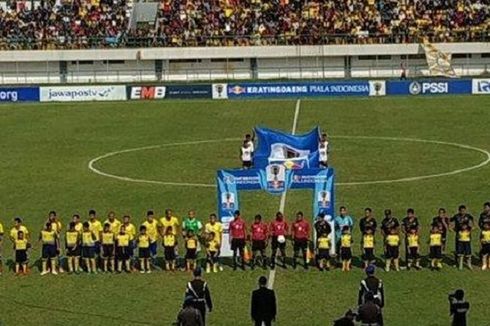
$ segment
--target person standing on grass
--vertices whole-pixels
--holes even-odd
[[[136,230],[137,232],[135,225],[131,222],[131,218],[128,214],[123,216],[123,221],[121,225],[125,227],[126,232],[130,237],[130,245],[129,252],[130,256],[131,266],[134,269],[135,264],[136,265],[134,252],[136,247]]]
[[[182,224],[182,232],[184,237],[186,237],[187,232],[190,231],[199,238],[201,235],[201,231],[202,233],[203,226],[200,220],[196,218],[196,211],[192,209],[193,210],[189,210],[187,219],[185,218]]]
[[[364,209],[365,214],[363,218],[360,219],[359,223],[359,227],[362,235],[366,234],[366,229],[370,228],[373,234],[376,232],[377,226],[377,222],[372,212],[372,209],[368,207]]]
[[[438,211],[438,215],[437,216],[433,218],[432,222],[431,227],[436,227],[441,230],[442,242],[442,252],[446,251],[445,250],[447,237],[447,232],[449,228],[449,218],[447,215],[446,209],[441,207]]]
[[[155,217],[153,210],[149,210],[146,215],[146,219],[141,225],[145,226],[146,230],[146,234],[149,236],[150,240],[149,250],[150,252],[150,259],[152,260],[152,264],[156,266],[157,248],[158,234],[158,230],[159,224]]]
[[[252,254],[251,267],[253,270],[257,262],[258,257],[260,257],[263,269],[267,267],[266,259],[265,250],[267,246],[268,232],[268,228],[266,223],[262,222],[262,216],[259,214],[257,214],[254,219],[254,223],[252,224],[250,229],[251,233],[252,250]]]
[[[335,237],[336,249],[336,253],[338,254],[340,250],[340,242],[342,231],[343,230],[344,226],[348,226],[351,231],[354,224],[353,218],[349,215],[348,214],[347,208],[345,206],[341,206],[339,210],[339,215],[334,219]]]
[[[92,273],[97,274],[96,259],[96,253],[95,249],[96,243],[96,237],[94,233],[90,229],[90,222],[83,222],[83,229],[81,237],[82,237],[82,253],[83,259],[87,272],[88,273]]]
[[[384,308],[385,304],[385,296],[384,291],[383,282],[375,276],[375,265],[370,265],[365,269],[367,276],[365,279],[361,281],[358,296],[358,305],[360,306],[366,302],[366,296],[369,292],[373,295],[374,303],[378,305],[380,309]],[[383,320],[381,312],[378,317],[378,324],[381,326],[383,325]]]
[[[100,237],[103,230],[103,228],[102,224],[97,218],[96,211],[94,210],[90,210],[89,213],[89,227],[90,233],[91,231],[94,236],[94,243],[93,248],[95,256],[95,262],[97,267],[97,261],[100,260],[101,250],[101,246]]]
[[[391,232],[392,229],[395,229],[397,233],[398,232],[400,225],[398,219],[392,215],[392,213],[391,209],[385,209],[384,213],[385,217],[384,218],[381,222],[381,230],[383,237],[384,254],[387,255],[386,238]]]
[[[253,134],[246,134],[244,138],[244,142],[246,142],[253,153],[255,149],[254,145],[255,135],[255,131],[253,131]]]
[[[16,275],[26,275],[28,271],[27,268],[28,261],[27,252],[30,246],[22,231],[19,230],[17,240],[16,238],[14,246],[15,256],[15,271]]]
[[[111,231],[115,234],[119,233],[121,224],[121,221],[118,220],[114,211],[110,211],[107,218],[104,222],[103,225],[109,224]]]
[[[286,266],[286,237],[288,234],[288,224],[285,220],[284,216],[281,212],[277,212],[275,220],[270,224],[271,246],[272,251],[271,258],[271,268],[275,269],[277,251],[279,250],[281,261],[284,269]]]
[[[62,225],[55,211],[50,211],[48,215],[47,223],[51,223],[52,230],[56,232],[59,240],[60,238],[61,240]],[[63,267],[62,260],[63,260],[61,247],[57,247],[57,258],[58,260],[57,264],[59,272],[62,273],[64,272]]]
[[[238,254],[240,258],[241,266],[242,270],[245,270],[245,265],[244,252],[246,239],[247,235],[245,222],[242,218],[239,210],[234,212],[234,217],[233,221],[229,224],[231,247],[233,254],[233,270],[237,270],[238,260]]]
[[[308,252],[308,244],[310,232],[310,225],[304,218],[303,212],[299,211],[296,215],[296,221],[292,225],[293,249],[294,253],[293,260],[293,268],[296,268],[297,260],[300,250],[302,255],[304,269],[308,269],[308,260],[307,256]]]
[[[58,235],[52,228],[52,224],[48,222],[45,227],[40,233],[39,240],[42,244],[42,270],[41,275],[45,275],[49,273],[50,270],[53,275],[58,275],[57,268],[57,248],[59,248],[59,239]],[[48,263],[50,263],[50,269],[48,269]]]
[[[357,321],[361,322],[361,325],[372,326],[381,326],[380,319],[381,321],[381,308],[375,301],[374,296],[372,292],[368,292],[365,296],[365,302],[359,306],[358,310],[358,314],[356,318]]]
[[[249,169],[252,167],[253,163],[252,161],[253,157],[253,151],[250,145],[247,141],[244,141],[241,148],[240,149],[240,157],[242,164],[242,168],[245,169]]]
[[[483,228],[480,236],[481,248],[482,270],[485,270],[490,268],[490,223],[484,223]]]
[[[213,307],[211,295],[207,283],[202,278],[202,270],[199,266],[194,270],[193,275],[194,276],[193,280],[187,283],[185,295],[187,297],[191,297],[194,308],[198,309],[201,314],[203,322],[202,324],[205,325],[206,323],[206,310],[208,310],[211,314]]]
[[[471,241],[466,240],[466,236],[469,235],[467,231],[472,229],[474,220],[473,216],[467,213],[466,205],[460,205],[458,208],[458,213],[453,216],[450,220],[450,228],[454,231],[456,235],[455,240],[456,246],[456,265],[462,269],[462,261],[466,253],[469,264],[471,267]],[[462,235],[463,241],[460,240]],[[464,228],[464,232],[460,232],[463,230]]]
[[[118,273],[121,273],[123,269],[123,265],[126,272],[129,273],[131,272],[129,248],[131,238],[126,232],[124,226],[121,226],[119,233],[115,237],[116,248],[117,270]]]
[[[449,294],[448,298],[450,305],[450,316],[452,316],[452,321],[451,326],[467,326],[466,315],[470,308],[470,304],[464,299],[464,291],[461,289],[457,289],[453,294]]]
[[[149,237],[146,233],[146,227],[142,226],[141,225],[139,230],[140,232],[138,236],[136,241],[138,249],[138,255],[139,261],[140,273],[151,273],[150,265],[149,260],[150,256],[149,247],[150,241]]]
[[[81,235],[76,229],[76,222],[70,222],[68,230],[65,233],[65,246],[67,259],[68,271],[70,273],[74,273],[72,272],[78,273],[80,269],[81,244],[80,239]]]
[[[483,230],[486,223],[490,223],[490,202],[486,202],[483,206],[483,210],[480,215],[478,223],[480,230]]]
[[[410,258],[409,241],[408,237],[412,230],[415,230],[416,235],[418,235],[420,231],[420,224],[418,218],[415,216],[414,209],[410,208],[408,209],[407,210],[407,215],[402,221],[402,231],[404,235],[405,257],[405,261],[408,268]]]
[[[253,321],[255,326],[261,326],[263,325],[268,326],[272,325],[272,322],[275,321],[277,313],[277,309],[275,293],[272,289],[267,289],[267,279],[265,276],[261,276],[258,281],[260,287],[252,292],[251,305],[251,317]]]
[[[18,232],[21,231],[23,232],[25,238],[29,241],[30,237],[30,234],[26,226],[23,225],[22,220],[20,217],[16,217],[15,219],[14,217],[14,226],[11,228],[9,236],[10,236],[10,240],[14,243],[18,236]]]
[[[177,317],[177,322],[173,325],[178,326],[202,326],[204,325],[202,317],[200,311],[193,306],[193,300],[194,300],[192,296],[186,296],[183,307],[179,313]]]
[[[108,271],[115,272],[115,237],[117,233],[114,233],[110,223],[105,223],[104,226],[103,231],[101,234],[102,252],[101,257],[103,262],[102,271],[105,273],[110,272]]]
[[[211,235],[209,234],[214,233],[214,240],[218,242],[220,246],[219,247],[215,257],[215,264],[220,271],[224,270],[220,264],[219,259],[221,248],[222,241],[223,227],[222,223],[218,221],[216,214],[212,213],[209,215],[209,219],[208,223],[206,223],[204,228],[205,230],[206,235]]]

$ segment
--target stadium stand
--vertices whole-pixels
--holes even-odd
[[[463,42],[474,41],[483,42],[490,40],[490,2],[483,0],[369,0],[365,1],[353,0],[342,1],[282,0],[265,1],[257,0],[161,0],[154,22],[139,24],[133,15],[133,2],[124,0],[87,0],[59,1],[48,0],[39,2],[13,1],[9,3],[0,1],[0,50],[15,49],[64,49],[126,47],[161,47],[279,45],[365,44],[376,43],[415,43],[425,39],[434,42]]]

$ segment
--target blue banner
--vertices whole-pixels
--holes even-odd
[[[418,80],[416,81],[386,81],[386,95],[432,95],[455,94],[472,94],[472,80]]]
[[[289,96],[293,97],[312,96],[368,96],[374,92],[369,90],[374,87],[369,81],[333,81],[331,82],[293,82],[271,83],[253,83],[231,84],[227,84],[227,98],[259,97],[285,97]]]
[[[0,102],[8,102],[29,101],[33,101],[40,102],[40,91],[39,87],[20,87],[18,88],[0,88]]]
[[[263,169],[221,170],[217,172],[218,197],[219,209],[221,218],[228,217],[232,218],[234,211],[239,209],[239,199],[238,195],[240,190],[250,191],[251,190],[263,190],[273,194],[280,194],[289,189],[310,189],[314,190],[314,210],[315,214],[322,213],[329,214],[333,214],[333,208],[334,198],[333,193],[334,169],[311,169],[289,170],[281,165],[271,165]],[[277,170],[273,167],[278,167]]]
[[[182,99],[203,98],[212,98],[212,87],[209,83],[208,85],[170,85],[166,86],[166,98]]]
[[[264,168],[270,165],[282,165],[287,169],[317,168],[319,166],[318,151],[320,132],[319,128],[317,127],[308,133],[301,135],[295,135],[287,134],[281,131],[265,128],[255,128],[255,132],[258,140],[258,146],[254,153],[254,168]]]

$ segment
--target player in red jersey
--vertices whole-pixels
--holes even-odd
[[[245,222],[242,218],[238,210],[234,212],[234,220],[230,223],[229,228],[231,243],[231,249],[233,252],[233,270],[237,270],[237,253],[238,251],[241,259],[241,267],[243,270],[245,269],[244,254],[245,241],[247,236],[246,231],[246,227]]]
[[[260,262],[265,270],[266,264],[265,249],[267,245],[268,235],[268,227],[266,223],[262,222],[262,216],[259,214],[255,216],[254,222],[251,226],[252,253],[251,267],[253,270],[257,263],[257,259],[260,258]],[[257,258],[257,251],[260,254]]]
[[[296,215],[296,221],[292,225],[292,235],[294,243],[293,252],[294,250],[293,264],[293,268],[296,268],[297,260],[300,251],[301,249],[304,265],[305,270],[308,268],[307,257],[307,251],[310,232],[310,226],[308,222],[304,218],[303,212],[299,211]]]
[[[275,267],[276,257],[277,251],[279,248],[282,264],[285,269],[287,264],[285,263],[286,257],[286,237],[288,234],[288,225],[282,213],[277,211],[275,220],[270,224],[270,234],[272,239],[271,242],[272,251],[271,260],[271,268],[274,269]]]

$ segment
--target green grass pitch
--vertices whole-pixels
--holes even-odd
[[[147,209],[155,209],[159,215],[169,206],[182,218],[191,207],[197,209],[199,218],[203,220],[216,209],[215,189],[128,182],[97,175],[88,169],[89,160],[109,152],[160,144],[241,137],[257,124],[291,131],[296,99],[271,101],[184,101],[1,105],[0,110],[0,219],[6,229],[10,229],[13,217],[21,215],[36,238],[49,210],[57,210],[65,227],[72,213],[79,212],[85,219],[88,209],[95,208],[104,219],[107,211],[114,210],[120,215],[130,213],[135,223],[141,222]],[[191,276],[185,272],[119,275],[42,276],[35,270],[28,277],[17,277],[9,270],[0,277],[0,320],[3,325],[168,325],[174,320],[182,302],[185,283]],[[490,151],[490,97],[405,97],[357,99],[302,100],[298,123],[299,134],[319,124],[333,136],[358,136],[412,138],[458,143]],[[487,159],[483,152],[443,144],[402,141],[333,137],[332,160],[340,183],[395,179],[442,173],[474,166]],[[439,207],[446,207],[452,214],[459,203],[465,203],[476,218],[484,202],[490,199],[490,164],[462,173],[410,182],[341,186],[336,189],[337,206],[346,205],[357,222],[365,207],[372,207],[379,222],[384,208],[391,208],[400,219],[408,207],[413,207],[423,224],[424,254],[429,221]],[[490,325],[488,314],[489,271],[459,271],[446,265],[441,272],[423,271],[377,272],[385,282],[386,300],[385,319],[387,325],[449,325],[447,294],[458,287],[463,287],[472,306],[469,316],[470,325]],[[238,166],[239,140],[157,148],[112,156],[97,162],[94,167],[107,173],[133,178],[168,182],[213,184],[216,169]],[[364,276],[362,269],[356,268],[350,273],[277,269],[275,284],[279,306],[278,325],[328,325],[356,303],[359,280]],[[222,273],[207,275],[216,308],[209,318],[210,325],[249,325],[249,295],[262,271],[233,272],[228,268]],[[247,219],[259,212],[269,219],[279,208],[279,197],[255,192],[243,194],[242,210]],[[311,215],[311,193],[291,190],[287,195],[285,214],[291,216],[300,209]],[[12,258],[11,245],[6,240],[3,251],[4,261]],[[359,255],[359,232],[356,224],[354,254]],[[35,243],[30,262],[39,258],[39,245]],[[473,249],[477,248],[475,231]],[[452,235],[448,248],[453,249]]]

